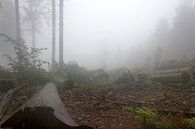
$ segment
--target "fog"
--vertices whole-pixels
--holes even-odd
[[[65,21],[64,28],[65,32],[64,37],[65,41],[64,43],[65,57],[65,61],[72,60],[77,60],[80,64],[90,68],[102,67],[102,63],[106,62],[106,67],[120,67],[125,66],[130,67],[135,65],[141,60],[137,59],[140,55],[134,52],[140,49],[144,49],[148,44],[146,42],[147,39],[153,31],[157,22],[161,18],[165,18],[171,21],[171,20],[174,15],[174,10],[177,5],[177,1],[175,0],[171,1],[167,0],[147,0],[149,1],[141,0],[92,0],[74,0],[65,2]],[[140,54],[144,54],[144,50],[141,50]]]
[[[192,52],[187,54],[188,49],[182,50],[182,44],[179,54],[173,49],[174,47],[170,40],[163,44],[164,39],[159,41],[160,34],[168,28],[167,35],[174,32],[170,29],[174,28],[176,16],[178,12],[177,10],[183,1],[184,0],[119,0],[65,0],[64,5],[64,62],[75,61],[79,63],[80,65],[90,69],[95,69],[100,68],[111,69],[123,67],[133,68],[145,65],[147,59],[151,58],[155,50],[159,47],[162,49],[162,55],[164,59],[174,59],[183,57],[185,55],[189,56],[195,54]],[[51,32],[51,17],[49,12],[46,19],[42,19],[41,22],[40,31],[36,35],[36,46],[40,48],[46,47],[48,50],[44,52],[43,58],[49,61],[51,60],[51,47],[52,43]],[[22,34],[27,44],[31,45],[31,34],[28,33],[27,30],[23,29]],[[57,34],[56,61],[58,61],[59,48],[58,43],[58,33]],[[58,9],[59,3],[56,7],[57,9],[57,32],[58,32]],[[25,3],[21,3],[20,8],[26,7]],[[193,47],[189,46],[188,47],[193,51]]]

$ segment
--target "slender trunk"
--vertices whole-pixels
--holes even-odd
[[[36,46],[36,42],[35,44],[36,40],[36,34],[35,29],[34,16],[32,19],[32,47],[35,48]]]
[[[20,19],[19,6],[19,0],[15,0],[15,8],[16,22],[16,37],[17,41],[20,41],[21,40],[21,36],[20,23]]]
[[[63,64],[63,0],[59,0],[59,63],[62,64]]]
[[[56,47],[55,49],[56,45],[55,47],[56,41],[56,14],[55,16],[56,10],[56,3],[55,2],[57,1],[53,0],[52,1],[52,59],[51,64],[52,70],[53,70],[55,62],[55,51]]]
[[[33,8],[33,3],[32,3],[30,4],[32,13],[31,21],[31,25],[32,29],[31,27],[32,31],[31,29],[32,33],[32,48],[35,48],[36,46],[36,28],[35,30],[36,26],[35,23],[36,25],[35,20],[36,22],[35,16],[35,12]]]
[[[35,48],[36,46],[36,35],[34,30],[33,28],[32,35],[32,47]]]

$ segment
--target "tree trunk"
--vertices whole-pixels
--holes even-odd
[[[35,48],[36,46],[36,24],[35,13],[33,7],[33,3],[30,3],[31,8],[30,6],[32,13],[31,21],[31,25],[32,29],[31,27],[32,31],[31,29],[32,33],[32,47]]]
[[[55,51],[56,47],[55,49],[56,45],[55,47],[56,41],[56,14],[55,16],[56,10],[56,2],[55,4],[56,0],[52,0],[52,59],[51,63],[52,71],[54,69],[55,59]]]
[[[34,28],[32,28],[32,47],[35,48],[36,46],[36,33]],[[33,25],[32,25],[33,27],[35,26]]]
[[[16,37],[17,41],[20,41],[21,40],[21,36],[20,23],[20,19],[19,6],[19,0],[15,0],[15,8],[16,22]]]
[[[62,64],[63,64],[63,6],[64,8],[63,4],[63,0],[59,0],[59,63]]]

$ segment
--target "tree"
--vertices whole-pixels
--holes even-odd
[[[0,16],[0,33],[3,33],[12,37],[13,38],[17,37],[16,36],[16,32],[15,31],[16,25],[15,10],[15,3],[14,3],[10,0],[3,0],[1,1]]]
[[[174,26],[171,32],[171,40],[174,45],[177,45],[177,51],[181,52],[179,53],[177,54],[183,53],[187,53],[194,54],[194,50],[195,44],[194,45],[195,37],[195,12],[194,3],[193,5],[194,0],[184,0],[180,5],[177,10],[176,15],[174,22]]]
[[[27,0],[28,7],[26,7],[24,8],[25,12],[25,16],[24,19],[25,25],[27,29],[30,33],[31,35],[32,33],[32,47],[35,48],[36,46],[36,33],[39,32],[40,32],[41,22],[41,18],[45,17],[45,14],[49,13],[45,11],[47,11],[47,7],[46,7],[48,3],[46,1],[42,0]]]
[[[16,26],[15,9],[15,1],[9,0],[0,0],[1,4],[0,11],[0,34],[4,34],[9,36],[15,39],[16,39],[17,35],[15,34],[17,34],[15,30],[16,30]],[[0,65],[7,67],[8,63],[8,61],[5,55],[13,56],[14,54],[13,47],[10,42],[4,42],[7,40],[4,37],[0,36]]]
[[[63,0],[59,0],[59,64],[63,64],[63,11],[64,5],[63,4]]]
[[[19,6],[19,0],[15,0],[15,7],[16,21],[16,36],[17,34],[16,38],[18,42],[19,41],[21,40],[21,36],[20,23],[20,19]]]
[[[153,59],[154,63],[154,68],[156,69],[160,69],[161,68],[162,58],[162,49],[163,48],[159,47],[154,51],[154,61]]]
[[[157,24],[156,28],[152,37],[153,37],[153,42],[152,40],[153,44],[151,44],[155,47],[161,46],[162,48],[162,46],[167,44],[169,42],[167,41],[169,34],[170,28],[168,22],[164,19],[160,19]]]
[[[2,1],[0,1],[0,8],[2,8]]]
[[[40,49],[36,48],[32,48],[30,49],[23,43],[17,43],[13,42],[14,46],[15,53],[16,53],[14,57],[12,57],[8,56],[10,63],[11,70],[15,73],[17,80],[21,83],[27,83],[32,84],[43,83],[47,80],[47,76],[44,74],[46,73],[44,69],[43,69],[40,67],[48,62],[45,61],[40,59],[40,55],[41,55],[43,50],[46,50],[42,48]],[[36,83],[35,81],[36,79]]]
[[[51,64],[52,62],[51,67],[52,65],[52,71],[54,69],[55,59],[55,54],[56,44],[55,46],[56,42],[56,0],[52,0],[52,59]]]
[[[165,56],[169,58],[167,59],[174,58],[180,58],[184,55],[189,56],[191,56],[195,54],[194,50],[195,46],[195,20],[195,5],[194,0],[182,0],[182,1],[176,10],[176,14],[175,18],[173,22],[173,26],[174,27],[170,28],[168,23],[164,20],[160,20],[160,21],[157,26],[153,36],[152,35],[152,40],[149,41],[153,43],[150,45],[154,48],[158,47],[159,46],[162,48],[166,55]]]

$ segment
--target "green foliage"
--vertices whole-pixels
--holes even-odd
[[[14,76],[8,69],[2,68],[0,65],[0,79],[13,79],[14,77]]]
[[[126,106],[128,107],[123,107],[123,109],[121,110],[129,112],[134,112],[136,114],[135,118],[141,121],[145,127],[146,126],[151,125],[151,123],[157,116],[158,112],[153,109],[146,107],[138,108],[140,107],[130,107]]]
[[[155,110],[145,107],[141,108],[136,108],[135,112],[137,116],[136,115],[136,119],[137,119],[143,122],[144,123],[148,123],[150,121],[155,120],[153,119],[157,117],[157,112]]]
[[[191,79],[190,82],[190,86],[195,87],[195,79]]]
[[[195,119],[191,118],[192,119],[184,119],[184,125],[185,125],[187,129],[195,129]]]
[[[44,83],[47,79],[48,81],[47,72],[43,69],[41,67],[42,65],[47,64],[47,62],[40,59],[40,55],[41,55],[43,50],[45,50],[46,49],[33,48],[29,49],[24,43],[16,43],[15,45],[14,43],[15,55],[14,57],[8,57],[10,62],[9,65],[11,69],[12,72],[16,75],[16,79],[21,83],[35,84]]]
[[[128,106],[124,106],[123,108],[122,106],[122,111],[131,112],[135,112],[135,108],[133,107]]]
[[[89,72],[87,71],[88,70],[78,65],[77,62],[73,61],[70,62],[66,64],[60,64],[62,65],[56,64],[54,71],[54,73],[55,75],[60,77],[61,78],[71,80],[75,83],[80,85],[82,85],[86,83],[89,77]]]
[[[189,83],[192,78],[192,77],[191,73],[187,72],[183,72],[181,76],[181,79],[182,83],[186,83],[185,84]]]
[[[116,80],[115,83],[116,84],[123,84],[128,83],[128,73],[123,73],[123,75]]]
[[[165,122],[167,123],[159,123],[161,124],[157,126],[161,129],[175,129],[176,127],[175,123]]]
[[[58,77],[63,79],[65,80],[69,80],[73,81],[75,86],[80,86],[87,89],[89,88],[93,88],[97,86],[104,85],[108,85],[104,83],[108,80],[109,75],[104,70],[100,69],[96,70],[92,70],[90,71],[85,68],[81,67],[77,62],[73,61],[70,62],[66,64],[60,64],[62,65],[56,64],[54,69],[53,71],[54,75],[58,76]]]
[[[109,78],[109,76],[107,72],[106,72],[102,69],[97,69],[99,70],[88,71],[90,72],[90,76],[92,80],[98,82],[99,81],[104,82],[108,80]]]

